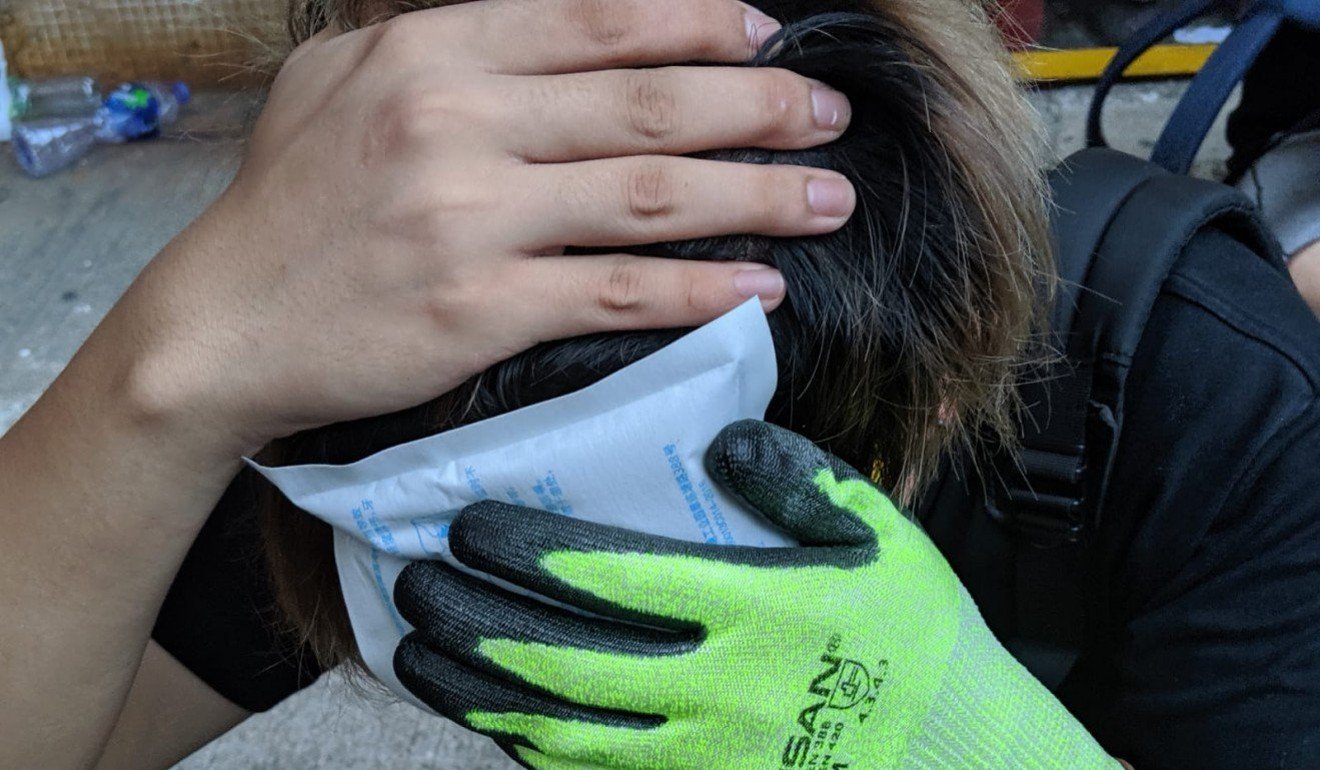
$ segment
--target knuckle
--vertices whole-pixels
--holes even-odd
[[[461,303],[455,301],[452,292],[446,291],[433,291],[428,294],[423,311],[425,315],[435,329],[452,329],[457,321],[462,319],[462,310]]]
[[[662,218],[673,214],[676,206],[676,197],[675,184],[671,171],[661,164],[654,162],[641,163],[628,174],[625,191],[627,212],[633,219],[648,220]]]
[[[643,303],[645,280],[640,266],[628,260],[620,259],[610,267],[598,289],[597,300],[600,307],[605,311],[612,314],[633,312],[639,309]]]
[[[759,89],[758,119],[762,130],[768,134],[777,135],[790,133],[796,128],[798,111],[797,106],[801,103],[804,90],[804,85],[799,77],[785,70],[765,70],[760,73],[763,79]]]
[[[444,281],[431,288],[426,294],[424,310],[425,314],[436,328],[449,330],[463,328],[474,318],[478,317],[482,309],[481,304],[482,292],[478,283],[457,272],[447,275]]]
[[[426,204],[414,203],[411,212],[401,217],[396,227],[397,234],[420,244],[434,244],[444,242],[453,229],[456,217],[447,200],[440,199],[430,201]]]
[[[421,44],[416,24],[409,24],[406,15],[393,18],[368,28],[373,34],[371,49],[373,53],[378,52],[395,53],[412,51],[417,46]]]
[[[282,71],[287,71],[317,48],[321,41],[314,38],[310,38],[299,43],[286,57],[282,66]]]
[[[740,5],[722,0],[679,0],[666,7],[667,25],[687,41],[697,58],[718,61],[741,58],[753,52],[743,21],[743,10]]]
[[[677,101],[670,77],[655,71],[633,71],[627,75],[625,84],[626,100],[625,116],[630,130],[640,136],[653,141],[661,142],[672,137],[678,127],[677,112]]]
[[[363,146],[361,154],[362,166],[374,167],[383,159],[391,156],[418,141],[426,131],[418,103],[408,95],[398,94],[382,100],[377,107],[374,127],[363,134]]]
[[[690,275],[684,280],[683,295],[683,307],[689,314],[703,314],[710,306],[709,293],[704,283],[694,275]]]
[[[469,104],[447,89],[412,88],[395,92],[382,98],[377,106],[372,128],[364,133],[363,161],[368,162],[383,155],[388,155],[418,144],[433,142],[437,136],[443,135],[447,126],[461,125],[471,117],[468,113]]]
[[[588,43],[606,49],[615,49],[625,47],[634,37],[636,5],[632,0],[573,0],[568,7],[569,20],[577,28]]]

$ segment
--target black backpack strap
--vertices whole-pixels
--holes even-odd
[[[1088,147],[1108,147],[1102,127],[1103,107],[1111,90],[1119,81],[1125,72],[1141,55],[1180,28],[1219,5],[1225,5],[1228,0],[1182,0],[1153,18],[1124,41],[1108,64],[1095,85],[1086,123],[1086,143]]]
[[[1320,31],[1320,3],[1313,0],[1183,0],[1140,29],[1120,47],[1097,83],[1087,122],[1087,144],[1094,147],[1105,145],[1101,122],[1103,104],[1110,90],[1130,64],[1156,43],[1193,19],[1219,6],[1231,12],[1235,19],[1233,29],[1194,77],[1167,122],[1152,151],[1151,161],[1175,173],[1186,173],[1221,109],[1260,53],[1285,22]]]
[[[1060,274],[1064,280],[1053,313],[1055,348],[1066,355],[1051,364],[1040,379],[1022,387],[1025,408],[1020,449],[998,468],[1002,481],[988,497],[986,512],[1013,533],[1014,630],[1003,641],[1047,686],[1056,686],[1070,669],[1108,601],[1084,590],[1091,583],[1088,549],[1098,525],[1122,425],[1126,381],[1131,362],[1162,285],[1193,235],[1209,226],[1223,229],[1282,267],[1274,241],[1255,217],[1250,202],[1235,190],[1220,184],[1170,174],[1154,165],[1109,149],[1088,149],[1075,154],[1050,175],[1057,203],[1053,221]]]

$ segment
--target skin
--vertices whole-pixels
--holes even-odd
[[[702,149],[732,146],[803,147],[830,141],[846,127],[849,111],[840,96],[784,71],[658,66],[687,61],[734,62],[748,57],[773,24],[732,0],[490,1],[424,11],[348,34],[319,36],[297,50],[280,73],[251,140],[249,155],[230,188],[146,268],[39,402],[0,441],[0,666],[0,767],[163,767],[244,717],[147,640],[157,610],[187,548],[238,467],[239,458],[281,435],[327,423],[392,411],[436,397],[490,364],[545,339],[598,331],[700,325],[754,295],[772,310],[785,293],[777,273],[731,263],[686,263],[628,256],[628,245],[739,232],[796,235],[835,230],[852,211],[854,195],[844,178],[821,170],[721,163],[674,156]],[[615,256],[564,257],[560,250],[567,245],[618,247]]]
[[[250,713],[223,698],[153,641],[149,641],[111,736],[95,767],[99,770],[132,770],[136,768],[169,767],[244,720]]]
[[[1320,317],[1320,241],[1316,241],[1291,256],[1288,264],[1290,272],[1301,294],[1315,313]]]

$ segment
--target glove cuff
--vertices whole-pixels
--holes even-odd
[[[961,598],[959,635],[938,692],[918,731],[909,742],[903,768],[1015,768],[1021,770],[1052,770],[1058,768],[1121,770],[1121,764],[1107,754],[1065,707],[1000,645],[984,623],[970,595],[960,586]]]

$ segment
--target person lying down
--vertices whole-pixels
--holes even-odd
[[[857,190],[856,212],[843,228],[827,235],[808,237],[733,236],[657,244],[634,251],[662,257],[760,262],[779,268],[788,286],[787,300],[768,318],[779,364],[779,385],[766,419],[809,438],[910,502],[952,445],[1011,436],[1016,379],[1027,364],[1052,279],[1038,144],[1031,113],[1014,84],[1006,55],[980,6],[961,0],[779,0],[759,6],[785,25],[747,66],[784,68],[828,84],[848,96],[853,112],[849,129],[831,145],[795,152],[748,148],[705,153],[705,157],[747,163],[783,163],[829,168],[848,176]],[[434,401],[394,414],[301,432],[274,444],[258,459],[268,465],[349,463],[389,447],[578,390],[664,346],[687,330],[607,334],[547,343],[502,362]],[[339,585],[330,526],[297,509],[272,488],[261,513],[265,556],[281,620],[326,668],[343,664],[365,673]],[[329,25],[348,29],[411,10],[415,3],[312,0],[295,9],[290,26],[301,40]]]

